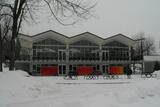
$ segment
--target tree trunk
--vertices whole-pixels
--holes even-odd
[[[11,48],[10,53],[11,51],[10,58],[9,68],[10,72],[12,70],[14,70],[15,60],[15,39],[11,39],[10,50]]]
[[[3,58],[3,51],[2,47],[3,49],[2,44],[2,40],[1,29],[1,25],[0,28],[0,72],[4,71],[3,70],[2,64],[3,60],[2,62]]]
[[[11,58],[10,60],[9,69],[10,71],[14,70],[15,61],[14,58]]]
[[[0,60],[0,72],[3,72],[2,62]]]
[[[10,71],[14,70],[15,60],[15,43],[14,39],[12,40],[11,38],[10,49],[10,56],[9,69]]]
[[[9,68],[10,72],[12,70],[14,70],[15,60],[15,39],[17,36],[17,25],[18,17],[16,17],[16,14],[13,18],[12,32],[12,37],[10,43],[10,61]]]
[[[3,70],[2,63],[3,63],[2,59],[3,61],[3,53],[2,44],[2,40],[0,40],[0,72],[4,71]],[[0,37],[0,39],[1,39],[1,38]]]
[[[3,72],[2,60],[0,58],[0,72]]]
[[[10,72],[12,70],[14,70],[15,60],[15,44],[16,30],[18,30],[14,28],[12,31],[12,37],[10,43],[10,61],[9,68]]]

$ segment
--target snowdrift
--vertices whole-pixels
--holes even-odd
[[[140,78],[140,76],[132,76],[132,79],[126,79],[125,76],[119,79],[107,80],[100,79],[98,80],[84,80],[82,77],[77,80],[64,80],[63,77],[37,77],[29,76],[26,72],[20,71],[12,71],[0,72],[0,107],[159,107],[160,105],[160,78],[159,80],[160,75],[159,71],[155,72],[159,76],[156,78]],[[124,84],[114,84],[119,82],[124,82]],[[61,84],[63,83],[77,83],[75,84]],[[94,84],[96,83],[105,83],[103,84]]]

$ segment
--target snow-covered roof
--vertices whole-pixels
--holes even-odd
[[[144,61],[160,61],[160,55],[155,55],[157,56],[144,56]]]

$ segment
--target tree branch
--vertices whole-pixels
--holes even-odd
[[[45,2],[48,6],[52,14],[57,21],[61,24],[65,26],[72,25],[76,23],[77,21],[74,22],[69,24],[66,24],[60,21],[60,19],[58,19],[58,18],[53,11],[48,1],[46,0],[44,0]]]
[[[14,16],[8,13],[2,13],[4,14],[0,14],[0,21],[3,17],[8,16],[12,17]]]
[[[23,10],[22,9],[25,4],[26,0],[20,0],[20,1],[18,9],[17,16],[19,16]]]
[[[11,4],[4,3],[0,3],[1,8],[2,7],[6,7],[10,9],[12,12],[13,10],[13,6],[12,8]]]

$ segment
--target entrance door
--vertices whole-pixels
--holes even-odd
[[[102,51],[102,60],[106,61],[109,60],[109,51]]]
[[[102,65],[102,71],[104,74],[108,74],[108,65]]]
[[[66,57],[65,50],[58,50],[58,60],[66,60]]]
[[[66,65],[62,64],[60,64],[58,68],[59,68],[58,71],[59,71],[58,74],[61,75],[65,75],[66,73]]]

